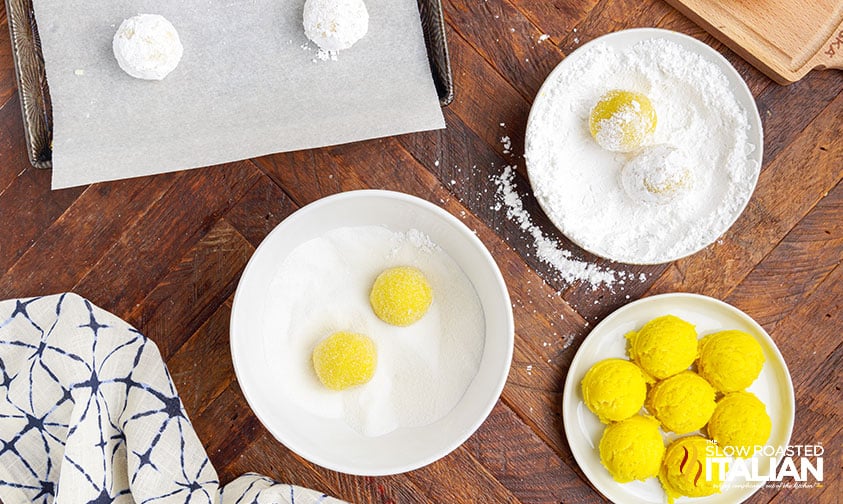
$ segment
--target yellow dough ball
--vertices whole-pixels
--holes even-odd
[[[700,375],[707,379],[717,390],[726,393],[742,390],[750,386],[760,374],[765,360],[762,348],[756,339],[748,333],[738,330],[726,330],[707,335],[699,343],[699,354],[698,367]]]
[[[637,150],[647,142],[649,136],[655,132],[657,119],[655,110],[647,96],[636,92],[621,90],[612,90],[603,95],[591,111],[589,118],[589,129],[596,142],[605,149],[617,152],[632,152]]]
[[[376,278],[370,293],[370,303],[376,315],[386,323],[397,326],[408,326],[420,320],[426,313],[433,299],[432,290],[423,273],[417,268],[408,266],[392,267],[384,271]]]
[[[672,504],[676,498],[683,496],[700,497],[711,495],[720,492],[722,483],[719,472],[719,458],[724,457],[724,453],[717,444],[700,436],[690,436],[677,439],[670,444],[666,451],[663,464],[659,474],[659,479],[668,497],[668,502]],[[709,462],[709,458],[716,459]]]
[[[666,431],[670,431],[680,434],[686,434],[702,428],[709,420],[716,406],[715,399],[715,389],[704,379],[692,371],[684,371],[659,382],[651,389],[646,402],[647,409],[659,420]]]
[[[340,331],[332,334],[317,344],[312,353],[312,360],[315,371],[320,381],[327,387],[334,390],[342,390],[368,382],[374,375],[377,362],[377,352],[374,342],[368,337],[364,335],[350,332]]]
[[[581,383],[583,398],[584,402],[589,409],[598,416],[601,422],[606,423],[623,420],[637,414],[644,404],[647,392],[647,386],[644,374],[636,364],[623,359],[609,358],[595,363],[586,373]]]
[[[769,438],[772,428],[772,424],[764,403],[752,393],[740,391],[727,394],[718,402],[707,428],[709,436],[716,441],[722,447],[730,447],[735,449],[735,455],[744,458],[751,458],[754,453],[755,447],[764,445]]]
[[[658,475],[665,452],[665,448],[659,428],[659,422],[650,417],[637,415],[616,423],[613,423],[606,427],[599,443],[600,461],[618,483],[626,483],[635,480],[644,480]]]
[[[688,369],[697,357],[697,333],[693,325],[673,315],[666,315],[650,320],[640,330],[631,332],[626,335],[629,344],[628,349],[630,358],[642,368],[644,372],[657,379],[663,379]]]

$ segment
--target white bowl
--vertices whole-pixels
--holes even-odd
[[[509,296],[501,274],[491,255],[472,231],[450,213],[422,199],[396,192],[376,190],[362,190],[342,193],[321,199],[300,209],[277,226],[260,245],[246,267],[237,289],[231,315],[230,340],[234,368],[243,393],[255,414],[269,431],[284,445],[307,460],[324,467],[349,474],[372,476],[394,474],[413,470],[438,460],[462,444],[485,420],[499,397],[507,377],[512,357],[514,337],[514,324]],[[368,437],[356,432],[340,419],[321,418],[296,405],[279,399],[279,384],[271,364],[265,357],[261,322],[266,309],[266,293],[281,262],[297,246],[336,228],[371,225],[384,226],[395,231],[419,230],[426,234],[458,264],[472,283],[483,308],[486,332],[483,353],[477,374],[456,406],[440,420],[422,427],[403,427],[382,436]]]

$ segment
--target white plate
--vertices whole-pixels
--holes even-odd
[[[318,200],[300,209],[277,226],[258,247],[246,267],[236,291],[231,314],[230,341],[233,363],[239,384],[251,408],[266,428],[283,444],[307,460],[330,469],[350,474],[374,476],[400,473],[419,468],[448,454],[468,438],[486,418],[498,399],[507,377],[513,352],[514,326],[510,299],[501,274],[492,256],[473,232],[461,221],[440,207],[416,197],[392,191],[362,190],[341,193]],[[275,368],[279,360],[264,349],[274,348],[273,335],[265,333],[265,313],[275,308],[266,300],[271,284],[284,258],[299,245],[337,228],[374,225],[400,232],[415,228],[424,233],[456,262],[474,286],[484,312],[485,342],[478,371],[456,406],[442,418],[428,425],[416,427],[402,427],[382,436],[366,437],[341,419],[316,416],[296,401],[285,400],[284,388],[296,385],[280,382]]]
[[[761,121],[753,96],[741,76],[723,56],[707,45],[689,36],[664,29],[640,28],[615,32],[599,37],[580,47],[562,60],[546,79],[536,96],[529,115],[525,145],[526,166],[535,197],[543,210],[558,229],[581,248],[605,258],[630,264],[656,264],[668,262],[690,255],[711,244],[732,225],[745,208],[755,187],[763,155],[763,135]],[[683,206],[682,211],[657,207],[638,206],[628,201],[620,184],[614,182],[626,157],[592,147],[586,119],[582,121],[582,131],[570,130],[579,120],[581,101],[565,102],[562,98],[571,97],[591,103],[591,94],[596,93],[595,99],[603,93],[598,89],[567,90],[559,85],[570,72],[582,70],[582,59],[587,49],[604,45],[607,51],[622,53],[638,43],[651,39],[664,39],[698,55],[721,70],[736,102],[746,113],[748,124],[746,149],[751,144],[754,150],[746,153],[746,166],[736,175],[719,168],[726,162],[713,161],[714,171],[697,173],[704,187],[694,193],[693,204]],[[561,137],[581,143],[590,153],[577,162],[557,158],[556,152],[562,147]],[[647,79],[632,72],[624,81],[606,81],[607,88],[649,86]],[[610,213],[620,227],[637,229],[637,235],[620,236],[611,229],[599,229]],[[682,131],[682,122],[656,130],[661,142],[669,131]],[[677,91],[666,92],[663,85],[660,92],[672,97]],[[564,136],[555,132],[561,128],[566,131]],[[595,156],[601,160],[587,163]]]
[[[625,333],[638,329],[649,320],[667,314],[675,315],[695,325],[700,337],[720,330],[735,329],[744,331],[754,336],[762,346],[765,362],[759,377],[748,389],[764,402],[773,424],[772,432],[767,444],[771,446],[787,448],[794,423],[795,402],[792,382],[785,362],[775,343],[759,324],[737,308],[716,299],[695,294],[674,293],[647,297],[624,306],[612,313],[594,328],[582,344],[574,358],[567,376],[563,394],[563,419],[566,436],[574,456],[586,476],[601,493],[613,501],[626,504],[667,502],[657,478],[624,484],[616,483],[601,463],[597,448],[604,426],[583,402],[580,384],[587,370],[598,361],[612,357],[627,358]],[[763,483],[743,485],[740,480],[735,485],[719,494],[698,498],[682,498],[677,501],[698,504],[736,504],[750,497]],[[759,466],[761,474],[769,464],[766,457],[760,456]]]

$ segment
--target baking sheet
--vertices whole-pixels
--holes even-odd
[[[336,61],[320,61],[314,44],[308,42],[301,26],[303,0],[248,0],[125,1],[33,0],[53,104],[53,189],[216,164],[262,155],[444,127],[444,121],[428,63],[416,0],[366,0],[370,18],[368,34],[351,49],[340,52]],[[133,79],[118,68],[111,50],[111,39],[121,20],[139,13],[160,13],[177,27],[185,51],[180,65],[162,82]]]

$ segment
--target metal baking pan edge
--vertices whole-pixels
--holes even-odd
[[[30,162],[34,168],[51,168],[52,114],[49,90],[33,7],[32,0],[5,0],[25,135],[27,150]],[[431,70],[441,106],[446,106],[454,100],[454,84],[446,38],[444,15],[441,0],[418,0],[419,9]]]

